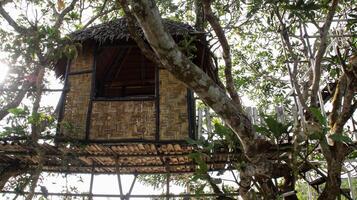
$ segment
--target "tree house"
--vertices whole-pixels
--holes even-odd
[[[65,78],[67,92],[64,99],[60,118],[61,126],[58,134],[64,138],[90,142],[110,143],[148,141],[155,142],[184,141],[188,138],[195,139],[195,111],[192,91],[179,81],[169,72],[156,66],[142,54],[138,46],[131,40],[124,18],[114,22],[103,24],[89,28],[83,31],[72,33],[73,42],[80,42],[82,46],[77,57],[69,62],[67,67],[61,61],[57,66],[57,73]],[[196,50],[193,56],[195,63],[216,79],[217,73],[210,61],[210,55],[203,42],[198,40],[192,44]],[[166,28],[179,43],[187,37],[195,37],[196,32],[189,25],[165,20]]]
[[[63,59],[59,61],[56,67],[57,74],[64,77],[66,90],[63,94],[57,136],[57,143],[70,142],[87,144],[84,149],[73,149],[74,152],[86,153],[100,155],[111,153],[117,156],[118,160],[103,156],[101,161],[83,157],[79,158],[87,165],[94,164],[110,171],[114,165],[125,166],[133,165],[138,167],[126,167],[124,171],[129,173],[136,172],[165,172],[171,164],[178,165],[168,170],[180,172],[194,171],[194,166],[186,165],[193,162],[187,156],[194,148],[186,143],[187,138],[196,139],[195,112],[195,102],[192,91],[165,69],[159,67],[145,57],[139,48],[131,38],[127,28],[126,20],[122,18],[111,22],[91,27],[71,34],[73,42],[81,43],[81,47],[78,51],[78,56],[70,61]],[[210,54],[205,42],[198,39],[201,33],[197,32],[189,25],[168,20],[164,20],[164,24],[167,30],[178,43],[192,40],[193,54],[193,62],[200,67],[217,82],[217,70],[214,66]],[[220,169],[225,164],[214,164],[211,169]],[[159,168],[151,167],[156,164],[161,166]],[[135,155],[129,158],[122,155]],[[143,35],[138,27],[138,34]],[[222,162],[226,161],[226,155]]]

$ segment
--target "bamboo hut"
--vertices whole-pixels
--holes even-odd
[[[69,91],[65,95],[62,106],[62,111],[60,117],[61,126],[58,133],[63,139],[80,141],[105,143],[150,141],[155,142],[172,142],[184,141],[188,138],[195,139],[195,112],[193,95],[192,91],[179,81],[169,72],[156,66],[142,54],[139,48],[131,38],[127,28],[126,20],[122,18],[108,23],[98,25],[72,34],[73,42],[80,42],[82,46],[77,57],[69,62],[68,66],[64,66],[65,61],[59,62],[56,69],[58,75],[65,77],[67,87]],[[192,44],[196,50],[192,56],[195,63],[203,69],[213,78],[217,79],[217,70],[213,67],[208,50],[202,41],[196,40]],[[164,20],[165,27],[174,38],[178,42],[202,33],[197,32],[189,25],[168,20]]]
[[[192,91],[165,69],[159,67],[145,57],[130,36],[125,19],[118,19],[113,21],[91,27],[81,31],[75,32],[70,35],[73,43],[80,43],[82,48],[78,48],[78,56],[70,60],[63,58],[59,60],[55,68],[57,75],[64,79],[64,90],[60,102],[59,123],[55,141],[56,145],[45,144],[41,146],[46,152],[42,170],[51,172],[96,173],[150,173],[181,173],[194,172],[197,167],[194,161],[188,155],[196,151],[195,147],[187,143],[187,138],[196,139],[195,102]],[[164,19],[164,25],[167,30],[178,43],[190,41],[194,51],[188,53],[192,60],[197,65],[217,82],[217,70],[214,65],[205,41],[200,40],[203,33],[198,32],[189,25]],[[0,163],[7,165],[12,162],[20,162],[35,169],[39,162],[39,158],[36,154],[36,150],[22,142],[0,141],[0,149],[4,154],[0,159]],[[220,170],[225,168],[227,161],[233,161],[232,152],[227,152],[228,149],[219,149],[215,152],[205,152],[206,157],[201,158],[207,162],[208,170]],[[137,26],[138,34],[143,34]]]

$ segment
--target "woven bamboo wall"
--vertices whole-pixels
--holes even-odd
[[[160,70],[159,74],[160,82],[160,89],[159,87],[160,95],[160,140],[183,140],[188,138],[188,120],[187,97],[187,87],[181,82],[176,79],[171,73],[166,70]]]
[[[64,136],[75,139],[85,139],[85,134],[86,120],[89,102],[90,98],[91,85],[91,81],[92,73],[88,73],[84,74],[68,75],[68,83],[69,91],[67,92],[63,119],[62,121],[61,132]],[[85,70],[91,69],[93,65],[93,54],[89,51],[85,51],[85,53],[80,53],[76,59],[72,61],[70,68],[70,72],[77,72]]]
[[[105,139],[103,140],[118,139],[138,139],[155,140],[155,133],[156,129],[155,124],[155,105],[154,101],[96,101],[98,102],[93,102],[93,106],[91,118],[90,139],[94,139],[98,140]]]
[[[155,140],[156,126],[155,105],[155,101],[93,101],[89,138],[96,140],[105,140],[136,139]],[[185,85],[179,81],[166,70],[160,70],[159,74],[160,80],[160,140],[184,140],[188,137],[189,127],[187,103],[187,89]],[[62,125],[61,132],[63,135],[73,139],[85,139],[85,134],[87,114],[90,98],[92,72],[72,75],[68,76],[69,91],[66,96],[64,115],[62,122],[71,125],[69,129]],[[90,51],[86,51],[78,56],[76,60],[72,61],[70,72],[78,72],[91,69],[93,64],[93,55]]]

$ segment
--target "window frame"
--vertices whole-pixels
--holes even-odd
[[[158,86],[159,82],[158,71],[158,66],[157,66],[145,57],[138,46],[134,44],[106,44],[98,46],[94,56],[94,65],[95,65],[93,77],[94,81],[93,86],[94,92],[93,96],[93,100],[98,101],[112,101],[143,100],[155,100],[158,96]],[[104,90],[103,84],[102,87],[98,85],[98,81],[105,81],[105,76],[103,79],[99,79],[97,75],[98,69],[98,60],[100,55],[100,51],[106,48],[128,48],[124,51],[124,55],[129,49],[135,49],[139,50],[141,63],[139,68],[141,74],[145,73],[146,66],[153,65],[153,70],[152,68],[154,74],[153,79],[149,80],[154,82],[152,86],[153,91],[149,94],[122,95],[113,96],[99,95],[99,90]],[[116,64],[113,64],[113,66],[109,66],[109,69],[103,69],[105,74]],[[123,56],[120,60],[123,61],[123,60],[128,54]],[[118,68],[114,71],[117,72]],[[143,77],[141,76],[141,82]],[[114,76],[114,80],[116,80],[115,78]],[[124,63],[120,64],[121,65]]]

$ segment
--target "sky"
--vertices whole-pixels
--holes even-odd
[[[8,70],[8,66],[5,64],[1,62],[0,63],[0,83],[2,83],[6,75]]]

